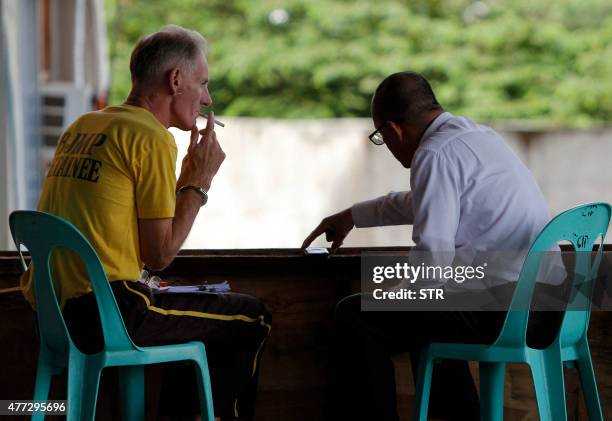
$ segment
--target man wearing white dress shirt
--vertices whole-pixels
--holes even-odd
[[[532,175],[494,130],[444,111],[425,78],[415,72],[402,72],[388,76],[377,88],[372,99],[371,108],[375,130],[369,139],[377,145],[385,144],[397,160],[406,168],[410,168],[410,191],[396,192],[360,203],[324,219],[304,241],[304,248],[324,232],[334,253],[353,228],[413,224],[414,249],[426,252],[483,252],[526,251],[549,219],[546,203]],[[418,364],[418,351],[425,343],[436,342],[492,343],[500,330],[506,313],[473,311],[421,312],[414,311],[390,312],[361,311],[361,296],[357,294],[342,299],[336,310],[336,343],[329,418],[339,420],[371,419],[397,421],[396,392],[391,354],[410,350],[414,372]],[[454,420],[479,420],[479,400],[467,363],[460,361],[444,361],[434,367],[429,414],[432,418]],[[529,341],[531,346],[545,346],[554,336],[550,314],[542,314],[530,320]],[[524,254],[516,254],[489,280],[488,287],[512,286],[518,278]]]

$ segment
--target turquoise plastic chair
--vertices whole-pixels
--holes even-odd
[[[427,419],[432,370],[435,360],[446,359],[479,361],[480,381],[481,419],[489,421],[503,420],[504,375],[506,362],[516,362],[527,363],[530,367],[534,383],[540,419],[544,421],[559,421],[567,419],[563,369],[565,365],[578,368],[589,420],[603,420],[587,337],[590,309],[587,301],[578,304],[574,301],[569,305],[581,310],[566,310],[558,335],[548,348],[541,350],[527,347],[526,336],[530,305],[542,254],[550,250],[553,245],[563,240],[570,241],[576,251],[584,253],[576,253],[573,288],[588,287],[595,277],[601,258],[603,247],[599,246],[594,265],[591,264],[591,252],[596,240],[600,234],[602,243],[610,221],[611,207],[606,203],[595,203],[577,207],[562,213],[553,219],[542,231],[531,246],[520,275],[505,322],[496,341],[492,345],[449,343],[432,343],[424,347],[419,365],[416,388],[416,399],[413,419],[423,421]],[[576,300],[589,300],[587,296],[578,293]]]
[[[22,244],[29,250],[34,270],[35,293],[40,341],[40,348],[34,395],[35,400],[47,400],[52,376],[68,368],[67,420],[94,420],[100,375],[103,368],[113,366],[118,367],[119,375],[122,416],[124,420],[144,420],[144,365],[175,361],[190,360],[194,362],[197,372],[201,413],[202,419],[213,421],[214,415],[209,373],[204,345],[200,342],[150,347],[139,347],[134,344],[128,334],[102,265],[93,248],[85,237],[68,221],[46,213],[31,211],[15,211],[10,215],[9,222],[12,235],[18,250]],[[51,276],[49,263],[52,250],[57,247],[70,249],[80,255],[86,267],[98,305],[104,341],[104,349],[96,354],[83,354],[74,344],[69,334],[59,306]],[[42,421],[44,414],[35,414],[32,419]]]

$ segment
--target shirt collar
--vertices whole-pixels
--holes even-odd
[[[433,134],[447,121],[454,116],[449,112],[443,112],[433,120],[423,134],[419,142],[419,146],[428,138]]]

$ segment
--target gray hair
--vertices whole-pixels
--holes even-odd
[[[200,33],[175,25],[166,25],[159,31],[142,37],[138,42],[131,55],[130,68],[132,83],[142,83],[155,84],[161,81],[170,69],[177,67],[187,72],[192,71],[197,54],[207,55],[207,42]]]

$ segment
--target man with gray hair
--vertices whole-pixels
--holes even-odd
[[[88,238],[100,257],[131,338],[137,345],[150,346],[199,340],[206,343],[216,415],[225,419],[253,419],[257,379],[262,346],[270,330],[271,316],[267,307],[255,298],[241,294],[153,294],[149,287],[138,281],[143,265],[158,271],[170,264],[183,244],[201,207],[206,204],[212,181],[225,158],[214,129],[214,113],[210,111],[205,129],[198,130],[196,123],[201,107],[211,105],[205,40],[198,32],[171,25],[141,39],[133,51],[130,63],[132,89],[125,103],[82,115],[62,135],[43,187],[38,209],[68,219]],[[69,254],[58,253],[52,264],[58,295],[73,341],[85,352],[97,352],[103,345],[96,305],[87,274],[79,261]],[[173,402],[161,410],[174,417],[194,416],[199,409],[193,368],[184,371],[192,380],[175,374],[179,387],[172,387],[179,396],[192,395],[190,402]],[[191,132],[190,143],[177,181],[175,174],[177,148],[169,127]],[[32,275],[28,271],[21,280],[24,295],[35,309]]]

